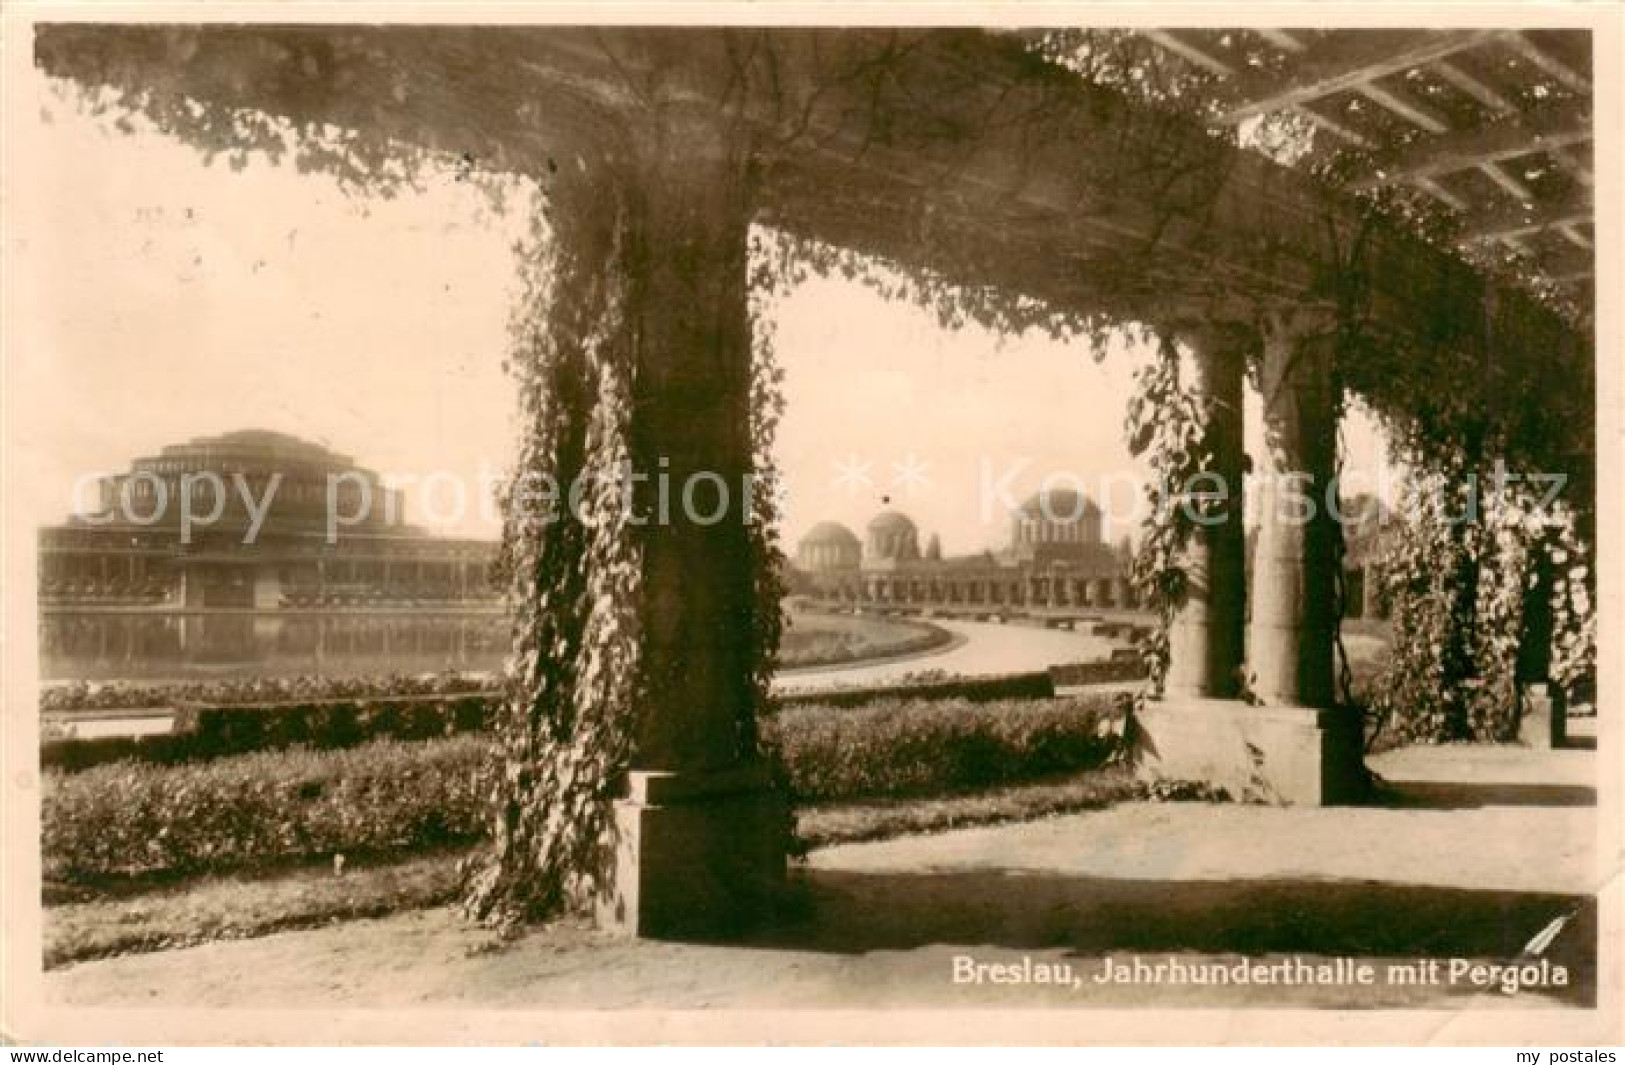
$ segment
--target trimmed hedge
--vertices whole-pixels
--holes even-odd
[[[862,798],[900,798],[971,789],[1099,767],[1117,750],[1119,734],[1112,726],[1114,701],[1106,696],[976,704],[966,699],[932,702],[895,700],[855,709],[824,706],[786,709],[766,724],[765,734],[778,745],[797,801],[814,802]]]
[[[419,740],[482,730],[489,719],[494,695],[486,691],[442,697],[414,695],[386,698],[244,706],[180,706],[171,732],[154,735],[50,740],[41,744],[41,766],[75,772],[127,759],[166,765],[297,746],[338,750],[380,738]],[[854,708],[916,700],[982,703],[1022,699],[1049,699],[1056,693],[1049,671],[989,677],[921,679],[901,686],[791,693],[778,700],[782,709],[805,707]]]
[[[41,744],[41,765],[75,772],[126,758],[165,765],[303,745],[320,750],[341,749],[378,739],[417,740],[444,737],[485,728],[491,698],[486,692],[442,697],[410,696],[343,701],[249,706],[183,706],[178,708],[172,732],[142,736],[52,740]]]
[[[1048,670],[1053,684],[1059,687],[1123,682],[1142,679],[1148,676],[1148,666],[1138,652],[1131,652],[1126,655],[1115,655],[1107,660],[1053,666]]]
[[[490,689],[493,681],[482,675],[449,671],[431,674],[397,674],[345,677],[315,675],[192,682],[175,684],[138,684],[115,682],[93,685],[81,681],[46,688],[39,699],[42,714],[70,714],[76,711],[116,709],[165,709],[185,705],[255,705],[474,693]]]
[[[463,735],[421,742],[381,740],[346,749],[290,748],[169,766],[126,761],[74,773],[47,772],[42,799],[43,852],[48,876],[62,881],[136,874],[192,874],[267,863],[315,859],[338,853],[408,852],[475,841],[485,832],[489,775],[498,769],[486,736]],[[1111,698],[1095,696],[1072,699],[975,704],[965,700],[933,704],[901,701],[855,710],[825,706],[789,709],[766,724],[766,732],[779,751],[795,797],[800,802],[936,794],[1099,767],[1118,747]]]
[[[343,751],[283,750],[174,766],[122,762],[71,775],[47,774],[42,800],[42,851],[48,876],[71,879],[111,875],[160,872],[185,874],[338,853],[410,851],[473,841],[484,833],[488,789],[482,785],[492,761],[488,741],[475,735],[423,743],[383,740]]]
[[[1014,699],[1046,699],[1055,696],[1054,683],[1048,671],[974,677],[927,677],[879,687],[813,690],[788,693],[778,699],[779,707],[785,709],[810,706],[852,708],[909,700],[954,700],[977,703]]]

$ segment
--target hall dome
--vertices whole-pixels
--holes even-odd
[[[1078,520],[1089,515],[1101,515],[1101,509],[1089,498],[1076,490],[1068,488],[1058,488],[1035,494],[1021,504],[1018,510],[1021,515],[1063,523]]]
[[[253,428],[194,438],[133,459],[127,471],[101,479],[101,512],[118,520],[139,513],[141,524],[168,526],[181,523],[183,491],[204,502],[196,512],[212,513],[216,499],[220,509],[207,524],[216,529],[236,530],[240,527],[316,532],[326,535],[333,512],[344,517],[344,526],[370,530],[405,527],[402,490],[391,486],[377,472],[357,464],[354,458],[318,443],[278,431]],[[256,500],[264,500],[258,518],[242,497],[245,490]]]
[[[860,545],[859,537],[844,525],[833,521],[825,521],[817,524],[802,537],[801,544],[810,546],[831,545],[856,547]]]
[[[912,520],[900,512],[887,510],[877,515],[866,525],[866,555],[873,560],[907,561],[920,558],[920,551],[917,528]]]
[[[891,509],[878,514],[868,522],[867,528],[872,531],[887,531],[916,530],[915,523],[903,513]]]

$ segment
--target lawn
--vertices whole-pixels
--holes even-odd
[[[782,668],[793,669],[842,664],[921,653],[946,646],[953,636],[941,627],[920,621],[829,613],[792,607],[777,659]]]
[[[327,860],[173,880],[135,880],[49,890],[43,912],[44,965],[49,969],[103,957],[171,949],[218,940],[241,939],[447,905],[456,899],[459,887],[458,864],[473,848],[459,848],[399,858],[346,863],[341,873]],[[1019,784],[931,798],[820,804],[797,811],[797,835],[807,848],[1019,821],[1091,809],[1146,796],[1146,790],[1126,769],[1104,768]]]

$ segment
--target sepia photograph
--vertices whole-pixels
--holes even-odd
[[[1618,704],[1620,355],[1618,293],[1620,8],[1586,5],[1307,7],[866,6],[14,5],[4,14],[4,322],[0,353],[7,1042],[18,1047],[486,1043],[1619,1043],[1621,1026]]]

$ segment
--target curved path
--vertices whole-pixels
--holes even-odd
[[[896,683],[924,671],[967,676],[1033,672],[1054,665],[1094,660],[1110,656],[1113,641],[1081,632],[1027,625],[935,618],[930,622],[951,633],[953,639],[944,646],[917,654],[846,666],[817,667],[780,673],[774,680],[775,691],[794,691],[873,686]],[[172,716],[145,711],[131,718],[103,715],[74,723],[73,732],[80,738],[146,734],[170,731]]]
[[[780,673],[774,680],[774,688],[782,691],[887,684],[924,671],[969,675],[987,675],[1036,671],[1058,664],[1086,661],[1110,656],[1114,642],[1085,632],[1043,628],[1039,626],[933,618],[930,622],[952,633],[956,639],[946,647],[906,658],[840,668]]]

